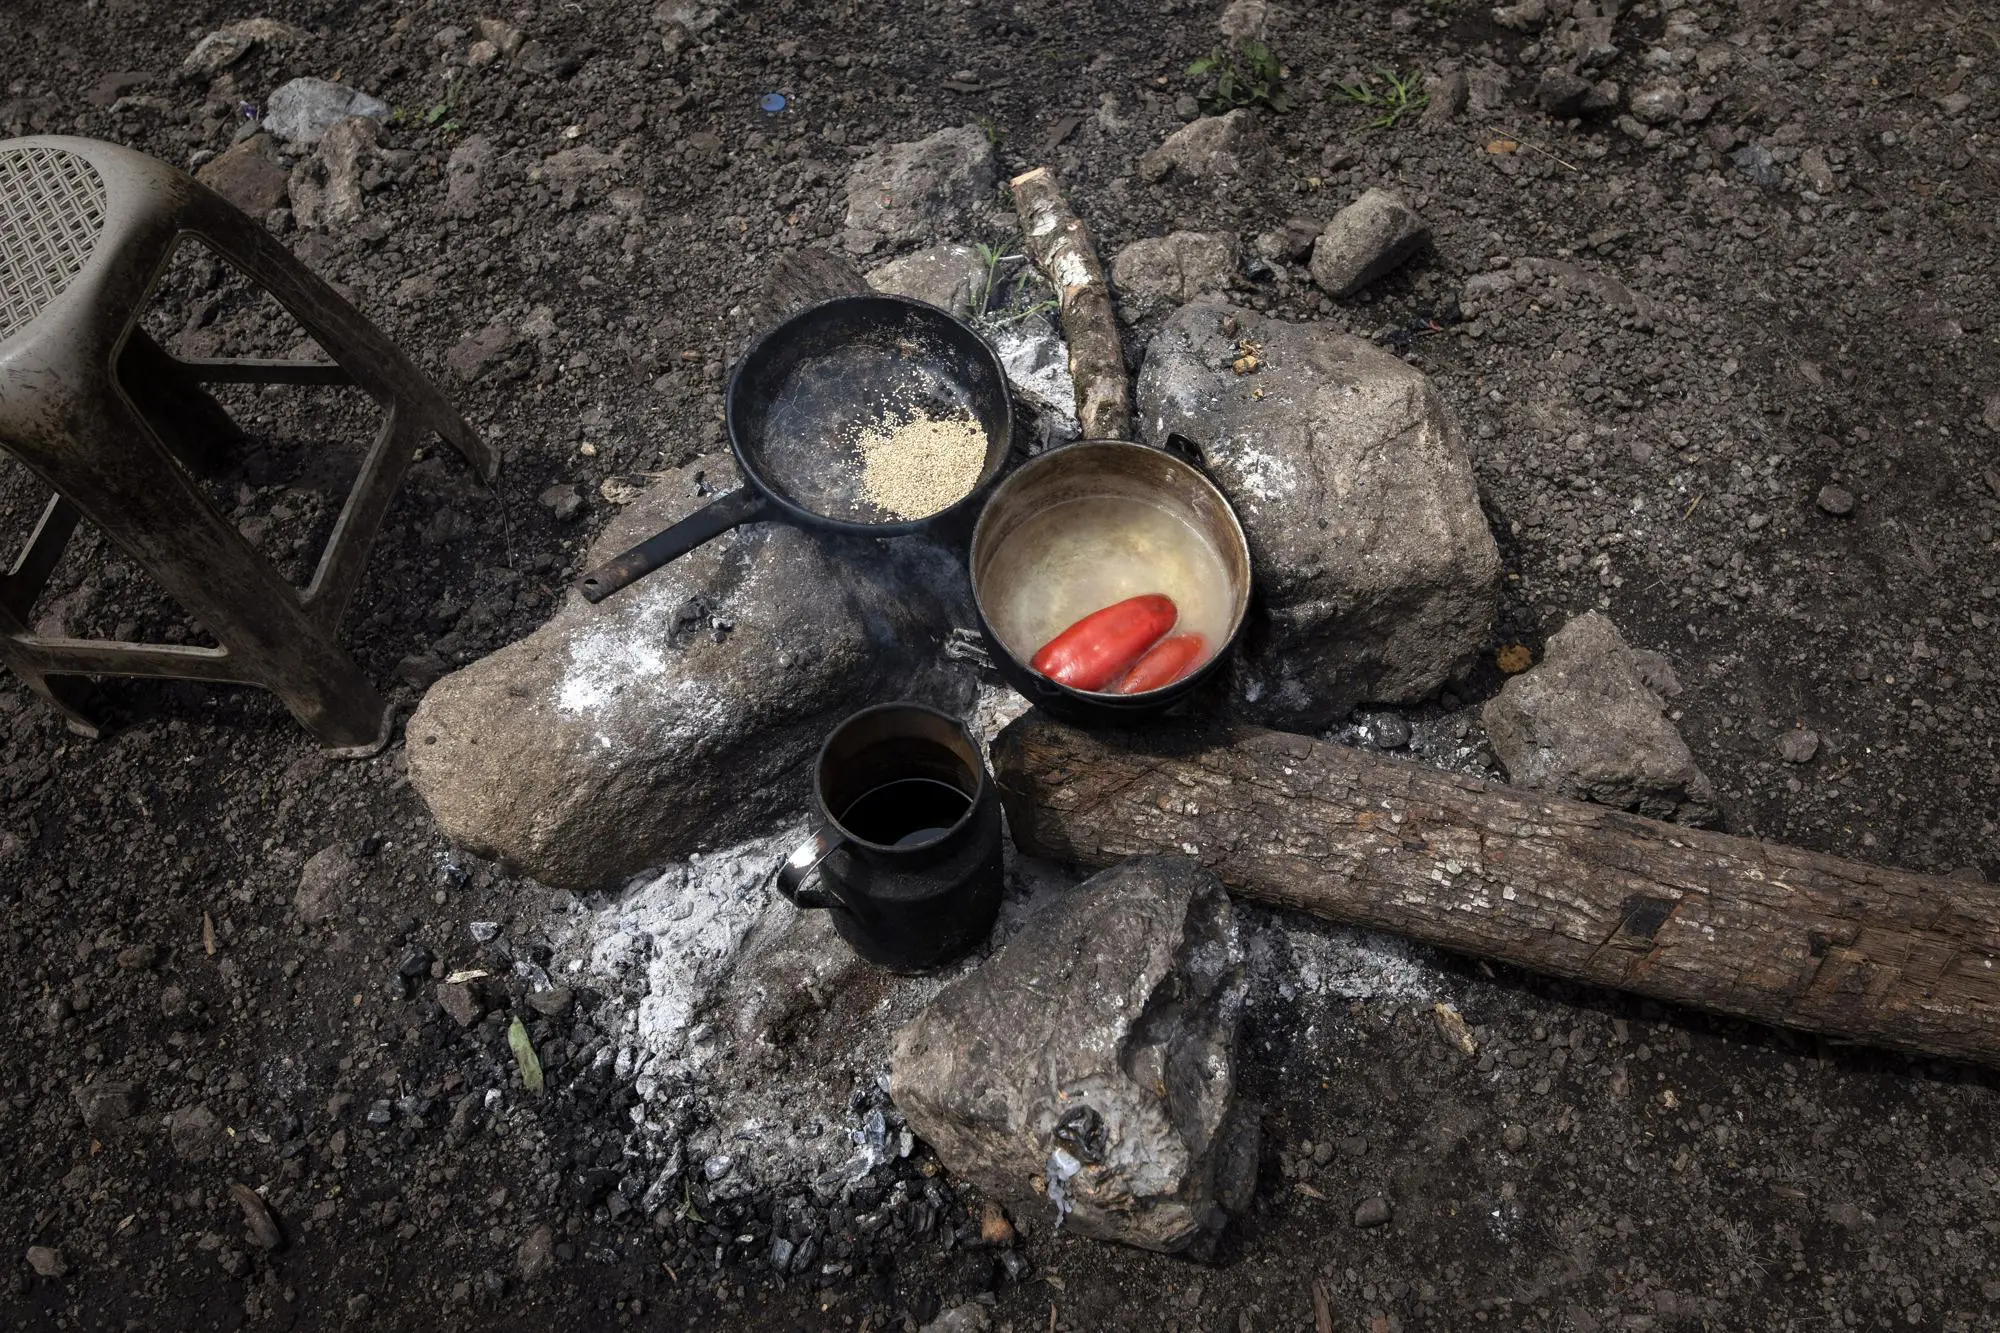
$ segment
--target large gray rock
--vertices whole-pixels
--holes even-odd
[[[989,269],[976,248],[965,244],[947,243],[925,249],[868,270],[866,281],[873,291],[925,301],[961,317],[981,313],[972,307],[985,296]]]
[[[1542,663],[1509,680],[1481,713],[1493,749],[1514,784],[1688,824],[1713,822],[1715,792],[1665,711],[1660,693],[1679,689],[1658,655],[1631,650],[1610,620],[1594,612],[1574,618],[1549,640]]]
[[[1147,238],[1131,242],[1117,252],[1112,263],[1112,282],[1119,295],[1121,312],[1136,318],[1166,306],[1176,306],[1200,296],[1221,294],[1227,290],[1239,264],[1239,244],[1234,234],[1177,231],[1165,237]]]
[[[1137,405],[1143,436],[1154,444],[1179,433],[1200,447],[1212,477],[1231,499],[1246,530],[1266,616],[1251,627],[1237,673],[1243,711],[1273,725],[1309,729],[1337,723],[1359,702],[1402,704],[1421,700],[1468,666],[1486,642],[1495,611],[1500,562],[1479,499],[1464,441],[1436,390],[1422,373],[1371,344],[1323,325],[1286,323],[1218,302],[1186,305],[1167,321],[1149,348],[1138,384]],[[1244,340],[1259,347],[1256,373],[1238,375],[1230,368]]]
[[[914,1131],[934,1147],[947,1169],[1017,1208],[1046,1218],[1061,1197],[1068,1225],[1087,1235],[1171,1253],[1214,1238],[1230,1213],[1246,1206],[1255,1175],[1257,1119],[1236,1097],[1236,1042],[1246,994],[1243,953],[1228,898],[1213,875],[1188,858],[1133,859],[1091,878],[1030,919],[992,961],[946,988],[896,1037],[890,1092]]]
[[[855,253],[867,253],[879,244],[902,245],[927,241],[992,195],[998,180],[997,160],[985,132],[975,125],[941,130],[919,141],[890,144],[866,156],[855,167],[847,180],[846,246]]]
[[[594,607],[574,593],[541,630],[434,683],[406,728],[409,776],[448,838],[479,854],[501,859],[554,886],[581,889],[608,883],[689,853],[770,831],[777,816],[804,808],[810,758],[832,724],[860,706],[901,695],[947,625],[970,622],[970,612],[940,604],[964,583],[963,571],[938,549],[910,538],[884,544],[816,538],[784,524],[761,522],[722,536]],[[711,456],[664,478],[612,521],[586,559],[595,565],[735,484],[727,456]]]
[[[1248,108],[1240,108],[1218,117],[1201,117],[1173,133],[1159,147],[1142,156],[1138,168],[1143,179],[1158,182],[1173,172],[1192,179],[1235,176],[1246,170],[1246,161],[1262,147],[1265,140],[1258,121]]]
[[[1395,195],[1380,189],[1370,189],[1332,218],[1315,244],[1309,268],[1316,283],[1334,297],[1348,297],[1402,264],[1429,238],[1428,228],[1419,215]]]
[[[317,143],[334,126],[350,116],[380,120],[390,115],[391,107],[375,97],[324,79],[301,77],[284,84],[272,93],[262,119],[262,128],[295,146],[308,146]]]

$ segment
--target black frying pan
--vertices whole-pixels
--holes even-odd
[[[859,295],[834,298],[804,310],[768,331],[738,363],[726,397],[726,429],[744,484],[584,576],[576,585],[588,601],[598,601],[744,522],[777,520],[811,529],[877,537],[904,535],[924,530],[973,506],[1004,466],[1013,431],[1006,375],[995,353],[970,327],[936,307],[896,296]],[[862,431],[922,416],[943,417],[968,411],[986,435],[986,455],[979,481],[968,495],[938,513],[915,519],[896,518],[862,498],[855,443]]]

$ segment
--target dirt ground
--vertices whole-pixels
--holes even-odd
[[[538,3],[500,14],[541,46],[533,61],[465,67],[479,10],[424,0],[274,1],[263,11],[313,34],[245,57],[227,87],[174,77],[200,36],[251,11],[206,0],[11,0],[0,23],[0,132],[104,136],[179,164],[226,147],[268,91],[297,74],[337,77],[396,106],[359,223],[283,237],[430,367],[507,459],[495,494],[444,451],[422,461],[396,503],[346,627],[362,663],[409,705],[427,680],[537,626],[608,509],[606,479],[633,483],[720,440],[721,376],[773,258],[840,232],[846,169],[869,146],[971,121],[991,133],[1006,172],[1049,159],[1106,249],[1182,227],[1256,234],[1386,185],[1430,220],[1435,249],[1351,302],[1324,299],[1296,265],[1246,276],[1238,299],[1285,316],[1401,333],[1464,423],[1508,576],[1497,646],[1541,641],[1593,606],[1678,666],[1677,719],[1736,831],[1907,869],[2000,879],[2000,708],[1994,697],[2000,518],[2000,23],[1987,6],[1920,0],[1641,1],[1617,16],[1611,77],[1629,92],[1670,70],[1710,111],[1698,122],[1553,121],[1533,100],[1552,39],[1501,27],[1477,4],[1293,3],[1271,35],[1298,107],[1263,117],[1271,148],[1231,180],[1146,182],[1137,159],[1181,123],[1187,63],[1217,42],[1214,0],[700,4]],[[1313,1329],[1316,1282],[1336,1330],[1988,1329],[2000,1310],[2000,1090],[1992,1073],[1802,1039],[1450,959],[1430,960],[1437,995],[1259,995],[1244,1054],[1268,1143],[1255,1207],[1208,1266],[1056,1236],[1036,1218],[1013,1251],[977,1246],[977,1215],[919,1150],[902,1179],[846,1200],[687,1197],[652,1217],[613,1189],[633,1097],[595,1056],[590,996],[534,1021],[552,1093],[489,1123],[481,1095],[512,1068],[499,1025],[463,1029],[437,1010],[430,980],[469,957],[467,928],[548,893],[449,852],[404,779],[400,739],[374,760],[328,761],[270,700],[252,691],[109,683],[109,737],[78,740],[10,678],[0,681],[0,941],[11,1019],[0,1039],[0,1230],[13,1247],[0,1299],[5,1328],[907,1328],[971,1300],[1001,1329]],[[232,397],[260,442],[217,493],[295,571],[327,532],[366,414],[271,392]],[[78,543],[37,615],[73,630],[198,638],[96,537]],[[1507,74],[1500,108],[1378,129],[1337,87],[1376,70],[1437,72],[1447,61]],[[162,334],[229,350],[278,335],[200,268],[160,315]],[[307,925],[292,901],[308,857],[351,847],[366,887],[327,923]],[[472,205],[447,214],[447,157],[474,134],[496,151]],[[232,1182],[261,1188],[287,1239],[273,1252],[247,1241]],[[571,186],[532,169],[579,144],[615,156],[616,168]],[[1613,287],[1553,270],[1459,303],[1468,277],[1567,260]],[[41,498],[12,464],[0,477],[0,517],[21,533]],[[507,336],[471,380],[445,364],[461,338],[498,326]],[[1433,997],[1467,1015],[1477,1057],[1439,1040]],[[1821,738],[1809,762],[1782,762],[1775,741],[1801,725]],[[779,1273],[771,1250],[811,1239],[821,1262]],[[569,521],[537,497],[574,483],[586,502]],[[1392,1219],[1358,1227],[1356,1205],[1378,1195]],[[1490,670],[1434,712],[1490,694]]]

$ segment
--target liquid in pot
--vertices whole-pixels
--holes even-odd
[[[1192,525],[1166,508],[1123,496],[1065,501],[1032,516],[1010,533],[996,552],[983,582],[985,607],[994,633],[1015,657],[1026,663],[1048,641],[1088,614],[1136,595],[1161,594],[1173,600],[1180,614],[1173,633],[1200,632],[1209,642],[1206,660],[1223,644],[1231,628],[1233,600],[1224,561],[1209,541]]]

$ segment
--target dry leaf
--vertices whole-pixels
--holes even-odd
[[[544,1077],[542,1067],[522,1020],[517,1016],[512,1021],[507,1034],[508,1043],[520,1069],[524,1086],[529,1092],[540,1094],[544,1089]]]
[[[1518,674],[1528,669],[1533,663],[1532,653],[1523,645],[1516,643],[1501,648],[1496,654],[1495,663],[1501,672],[1510,675]]]
[[[211,914],[205,911],[202,918],[202,943],[206,955],[211,956],[215,954],[217,946],[214,925]]]
[[[1497,138],[1486,144],[1486,151],[1490,154],[1502,155],[1515,153],[1519,147],[1518,142],[1505,138]]]
[[[1312,1288],[1315,1324],[1315,1333],[1334,1333],[1334,1326],[1329,1297],[1324,1284],[1318,1280],[1314,1280]]]
[[[1434,1015],[1440,1034],[1452,1045],[1469,1057],[1477,1054],[1477,1042],[1465,1021],[1455,1007],[1439,1001],[1434,1006]]]

